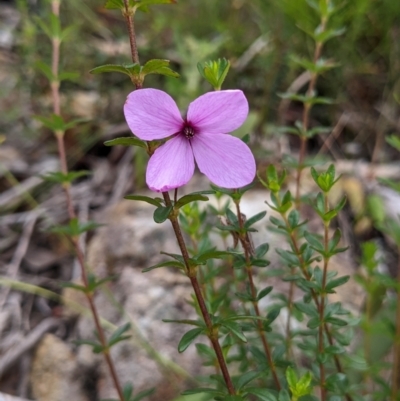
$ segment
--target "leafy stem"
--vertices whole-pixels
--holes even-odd
[[[301,141],[297,170],[296,181],[296,204],[298,208],[300,204],[300,190],[301,178],[303,170],[303,166],[306,152],[307,137],[303,135],[300,137]],[[304,103],[304,107],[303,111],[302,122],[304,132],[308,131],[310,119],[310,114],[312,107],[312,103]],[[311,77],[307,91],[306,97],[311,97],[315,89],[318,76],[318,72],[311,72]],[[323,41],[321,40],[316,42],[316,45],[314,53],[313,59],[314,65],[321,56],[323,45]],[[322,32],[326,30],[326,27],[328,20],[324,15],[321,19],[320,31]]]
[[[197,280],[196,269],[190,263],[190,259],[177,216],[171,212],[170,219],[186,268],[186,273],[190,280],[203,318],[207,328],[207,335],[213,347],[227,388],[230,395],[234,395],[236,394],[234,386],[228,370],[218,338],[218,334],[214,327],[204,299],[198,279]],[[172,207],[172,203],[168,192],[162,192],[166,207]]]
[[[104,331],[100,322],[100,318],[93,299],[93,291],[89,291],[89,282],[85,267],[84,255],[77,237],[72,237],[71,239],[80,267],[83,284],[86,290],[85,293],[94,321],[99,340],[102,347],[102,352],[109,370],[120,401],[124,401],[123,391],[116,372],[115,366],[111,358]],[[53,78],[51,82],[53,113],[58,116],[61,116],[59,85],[59,81],[58,76],[59,72],[60,52],[60,46],[61,42],[59,37],[55,35],[52,38],[52,72]],[[68,175],[68,168],[65,147],[63,130],[54,130],[55,137],[56,135],[61,170],[64,175]],[[73,205],[70,189],[70,183],[63,183],[63,187],[65,194],[67,203],[68,215],[70,220],[76,219],[76,214]],[[53,0],[51,4],[53,15],[59,19],[60,15],[60,4],[58,0]]]
[[[238,221],[240,230],[239,235],[239,239],[245,254],[246,266],[246,271],[250,287],[253,307],[257,317],[261,317],[257,297],[257,291],[255,287],[253,276],[251,260],[251,256],[253,252],[252,247],[247,234],[243,232],[244,230],[244,223],[240,208],[240,199],[234,201],[235,202]],[[261,320],[256,320],[256,322],[259,334],[269,366],[271,370],[276,387],[280,390],[282,388],[272,356],[272,352],[263,328],[263,324]]]
[[[323,262],[323,276],[322,281],[321,296],[319,306],[319,316],[320,322],[318,334],[318,350],[321,356],[324,351],[324,314],[326,294],[325,292],[327,275],[327,271],[329,262],[329,257],[324,255]],[[321,401],[326,401],[325,375],[325,370],[324,363],[321,361],[319,365],[320,369],[320,379]],[[329,221],[324,221],[324,246],[325,254],[328,254],[329,250]],[[324,193],[324,199],[325,211],[328,212],[329,205],[327,193]]]

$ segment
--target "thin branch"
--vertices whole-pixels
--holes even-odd
[[[181,230],[177,216],[172,213],[170,219],[179,247],[186,266],[186,272],[191,282],[202,315],[207,328],[207,334],[211,342],[217,357],[218,362],[229,394],[234,395],[236,394],[226,363],[218,338],[218,332],[214,327],[203,296],[200,285],[197,279],[196,268],[193,268],[190,264],[189,255]],[[162,192],[166,206],[172,206],[171,200],[168,192]]]

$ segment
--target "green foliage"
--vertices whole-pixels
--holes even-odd
[[[207,80],[212,86],[216,90],[220,90],[225,79],[229,71],[230,67],[230,62],[224,58],[222,59],[214,60],[210,61],[206,61],[202,63],[198,63],[197,66],[199,72],[201,76]]]
[[[63,234],[73,238],[79,237],[83,233],[92,230],[101,226],[102,225],[95,222],[90,221],[83,223],[76,218],[69,220],[69,224],[65,225],[61,225],[53,227],[50,231],[54,233]]]
[[[122,73],[123,74],[128,75],[133,83],[142,85],[144,81],[146,76],[150,74],[157,74],[177,78],[179,78],[179,74],[171,69],[169,66],[170,61],[168,60],[153,59],[146,62],[144,66],[134,63],[135,64],[117,65],[111,64],[99,66],[89,71],[93,74],[98,74],[112,72]]]
[[[141,147],[147,150],[147,146],[145,142],[137,138],[131,137],[120,137],[122,138],[118,138],[104,142],[105,147],[106,146],[118,146],[116,145],[123,146],[136,146]]]

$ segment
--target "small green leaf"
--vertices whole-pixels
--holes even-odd
[[[162,223],[169,218],[169,216],[173,208],[173,206],[159,206],[154,212],[153,217],[154,221],[159,224]]]
[[[397,150],[400,151],[400,139],[397,135],[393,134],[385,138],[387,143],[393,147]]]
[[[147,61],[146,63],[141,69],[141,74],[145,75],[150,74],[157,74],[169,76],[176,78],[179,78],[180,75],[176,72],[172,70],[169,66],[170,61],[168,60],[154,59]]]
[[[262,401],[277,401],[277,400],[276,396],[272,393],[272,391],[265,388],[257,388],[259,387],[253,388],[248,388],[247,386],[246,391],[248,393],[256,396]]]
[[[118,146],[116,145],[123,146],[134,146],[143,147],[141,148],[147,149],[147,144],[143,141],[137,138],[133,137],[123,137],[119,138],[116,138],[112,140],[109,140],[105,142],[104,143],[105,146]]]
[[[207,201],[210,199],[209,198],[201,194],[189,194],[184,196],[177,201],[175,205],[175,208],[180,208],[185,205],[192,202],[199,201]]]
[[[142,201],[148,203],[157,207],[162,207],[161,201],[157,199],[151,198],[146,196],[136,195],[128,195],[123,198],[129,200],[133,200]]]
[[[145,398],[152,394],[155,390],[155,388],[151,388],[151,389],[144,390],[140,392],[132,398],[130,399],[127,400],[129,401],[140,401]]]
[[[298,378],[293,368],[289,367],[288,367],[285,374],[289,387],[292,392],[294,392],[294,389],[296,389]]]
[[[273,287],[274,286],[269,286],[265,288],[260,291],[257,296],[257,301],[258,301],[265,297],[266,296],[272,291]]]
[[[105,8],[108,9],[117,9],[124,10],[125,8],[123,0],[107,0],[106,5],[105,3]]]
[[[243,333],[239,325],[236,323],[229,321],[225,321],[221,323],[221,325],[228,329],[230,333],[231,333],[235,336],[240,340],[244,342],[247,342],[247,339]]]
[[[78,222],[80,221],[76,218],[70,220],[69,224],[61,226],[57,226],[53,227],[50,231],[56,233],[67,235],[71,237],[77,237],[83,233],[92,230],[101,226],[102,225],[95,222],[89,221],[84,223]]]
[[[335,279],[332,280],[327,283],[325,288],[327,292],[328,291],[331,291],[332,289],[342,285],[348,282],[350,278],[350,276],[345,276]]]
[[[131,337],[131,335],[122,335],[125,333],[131,328],[131,324],[128,322],[114,331],[114,332],[111,336],[108,342],[108,346],[110,347],[122,341]]]
[[[121,73],[127,75],[131,78],[140,73],[140,65],[135,63],[136,64],[123,65],[111,64],[99,66],[89,71],[92,74],[98,74],[112,72],[116,72]]]
[[[82,170],[83,171],[72,171],[66,174],[64,174],[61,172],[51,172],[45,175],[41,176],[45,181],[52,182],[56,182],[61,184],[66,183],[70,183],[79,178],[85,176],[89,175],[92,173],[90,171],[86,171]]]
[[[263,219],[267,213],[266,211],[263,211],[250,218],[245,222],[244,227],[247,229],[251,227],[254,224],[259,221]]]
[[[230,68],[230,62],[224,58],[220,59],[196,64],[200,75],[204,78],[212,85],[215,90],[220,90]]]
[[[170,267],[177,268],[183,270],[185,269],[185,265],[177,261],[167,261],[165,262],[161,262],[157,264],[147,268],[142,269],[142,272],[145,273],[158,268],[165,267]]]
[[[196,328],[191,330],[184,334],[178,345],[178,351],[181,353],[185,351],[189,346],[198,336],[204,332],[204,328]]]

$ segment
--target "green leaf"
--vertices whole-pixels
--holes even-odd
[[[257,396],[261,401],[277,401],[277,399],[275,395],[269,390],[265,388],[260,388],[256,387],[258,388],[246,388],[246,392],[253,395]]]
[[[102,225],[92,221],[87,221],[89,222],[82,223],[76,218],[70,220],[69,224],[61,226],[57,226],[53,227],[50,231],[56,233],[67,235],[71,237],[77,237],[83,233],[92,230],[101,226]]]
[[[397,150],[400,151],[400,139],[397,135],[393,134],[385,138],[387,143],[393,147]]]
[[[104,347],[101,344],[94,341],[88,340],[74,340],[73,343],[79,346],[82,345],[88,345],[92,347],[92,352],[96,354],[102,353],[104,351]]]
[[[111,336],[108,342],[108,346],[110,347],[114,345],[131,337],[131,335],[122,335],[125,333],[131,328],[131,324],[128,322],[114,331],[114,332]]]
[[[117,9],[124,10],[125,8],[123,0],[107,0],[106,5],[105,3],[105,8],[108,9]]]
[[[172,267],[177,268],[183,270],[185,269],[185,265],[184,264],[177,261],[167,261],[165,262],[161,262],[157,264],[147,268],[145,268],[141,271],[144,273],[148,272],[155,269],[163,267]]]
[[[130,0],[130,5],[134,5],[140,9],[143,8],[154,5],[165,4],[176,4],[177,2],[177,0]]]
[[[332,317],[328,317],[325,319],[327,323],[329,323],[333,325],[340,326],[345,326],[349,324],[344,320],[339,318]]]
[[[150,74],[158,74],[173,77],[178,79],[180,75],[176,72],[172,70],[169,66],[170,61],[168,60],[154,59],[147,61],[146,63],[141,69],[141,74],[145,75]]]
[[[298,380],[298,378],[293,368],[289,367],[288,367],[285,374],[290,390],[293,392],[296,387]]]
[[[227,75],[230,68],[230,62],[224,58],[219,60],[208,61],[201,63],[200,62],[196,65],[201,76],[207,80],[211,84],[215,90],[221,89],[223,83]]]
[[[180,208],[185,205],[192,202],[197,201],[207,201],[210,199],[209,198],[203,195],[199,194],[190,194],[184,196],[177,201],[175,205],[175,208]]]
[[[235,384],[236,384],[236,389],[239,390],[246,386],[248,384],[252,381],[260,377],[265,374],[264,372],[256,371],[250,371],[241,375],[237,380]]]
[[[229,332],[233,334],[235,336],[240,340],[244,342],[247,342],[247,339],[243,333],[239,325],[233,322],[227,321],[223,321],[221,324],[221,326],[223,326],[227,328]]]
[[[264,211],[259,213],[254,216],[253,216],[246,221],[244,225],[244,228],[248,229],[249,228],[254,224],[264,218],[267,213],[268,212]]]
[[[265,288],[260,291],[257,296],[257,301],[258,301],[265,297],[266,296],[272,291],[273,287],[274,286],[269,286]]]
[[[235,252],[225,251],[219,251],[215,249],[211,249],[202,253],[196,257],[194,259],[200,263],[203,263],[210,259],[219,259],[236,254]]]
[[[140,401],[150,395],[155,391],[155,388],[150,388],[152,389],[144,390],[140,392],[132,398],[127,400],[132,401]]]
[[[65,174],[61,172],[51,172],[45,175],[40,176],[46,181],[51,182],[61,183],[60,184],[66,183],[70,183],[79,178],[85,176],[89,175],[92,173],[90,171],[86,171],[82,170],[83,171],[75,171],[69,172]]]
[[[118,146],[116,145],[125,146],[134,146],[143,147],[141,148],[147,149],[147,144],[143,141],[137,138],[133,137],[120,137],[122,138],[117,138],[104,142],[105,147],[106,146]]]
[[[267,243],[266,243],[259,245],[255,250],[255,254],[258,259],[262,258],[267,253],[269,249],[269,244]]]
[[[116,72],[125,74],[132,78],[134,76],[140,73],[140,65],[135,63],[133,64],[125,65],[109,64],[96,67],[88,72],[92,74],[98,74],[112,72]],[[121,0],[116,0],[119,1]]]
[[[130,383],[128,383],[124,385],[123,390],[124,401],[130,401],[133,393],[133,385]]]
[[[215,396],[219,396],[221,397],[225,395],[225,393],[224,393],[219,390],[218,390],[211,388],[196,388],[194,389],[186,390],[182,392],[182,395],[193,395],[203,393],[211,394]]]
[[[350,278],[350,276],[344,276],[339,278],[331,280],[327,283],[325,288],[326,290],[326,291],[330,292],[332,289],[342,285],[348,282]]]
[[[278,401],[291,401],[290,398],[289,393],[285,390],[281,390],[279,393]]]
[[[321,321],[320,321],[319,317],[314,317],[310,319],[307,325],[308,328],[313,329],[314,329],[320,326],[321,325]]]
[[[196,326],[201,328],[204,329],[204,322],[200,321],[201,320],[184,319],[180,320],[172,319],[162,319],[163,322],[167,323],[171,323],[184,324]]]
[[[145,196],[137,195],[128,195],[123,198],[129,200],[133,200],[142,201],[151,204],[157,207],[162,207],[162,205],[161,201],[156,199]]]
[[[189,346],[198,336],[204,332],[204,328],[196,328],[191,330],[184,334],[178,345],[178,351],[181,353],[185,351]]]
[[[162,223],[169,218],[170,213],[172,212],[173,206],[159,206],[154,212],[153,217],[154,221],[159,224]]]

